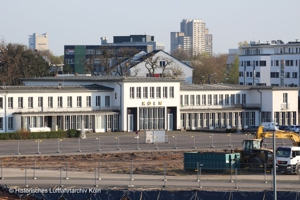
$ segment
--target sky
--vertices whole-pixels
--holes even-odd
[[[300,40],[300,28],[299,24],[300,18],[300,0],[294,0],[206,0],[153,0],[149,1],[137,0],[19,0],[0,0],[0,39],[4,39],[5,43],[16,43],[23,44],[28,46],[28,39],[29,35],[36,33],[40,34],[45,33],[49,33],[49,48],[56,56],[63,55],[64,45],[94,45],[101,44],[100,37],[107,37],[109,42],[113,42],[113,36],[124,36],[144,34],[154,36],[156,42],[164,43],[166,52],[170,52],[170,32],[179,32],[181,19],[199,19],[204,21],[211,34],[213,34],[213,54],[228,53],[228,49],[238,48],[238,43],[242,41],[258,41],[263,42],[280,39],[285,42],[291,41]]]

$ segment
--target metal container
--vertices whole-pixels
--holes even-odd
[[[215,152],[188,152],[184,153],[184,170],[196,170],[197,168],[197,162],[201,168],[201,169],[208,170],[228,170],[236,168],[240,168],[240,153],[235,153]]]

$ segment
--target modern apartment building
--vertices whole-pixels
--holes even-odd
[[[72,69],[73,69],[74,73],[85,73],[85,69],[84,62],[92,56],[100,56],[103,49],[110,49],[118,53],[118,49],[125,48],[132,48],[138,51],[144,51],[148,53],[152,52],[154,50],[164,50],[164,44],[155,42],[154,40],[154,36],[147,35],[141,35],[119,36],[114,36],[113,43],[108,43],[108,39],[105,37],[101,37],[101,45],[64,45],[64,53],[65,63],[69,64]],[[97,65],[98,63],[94,63]],[[101,70],[99,67],[99,71]]]
[[[31,35],[29,35],[29,49],[40,51],[48,50],[49,49],[48,46],[48,35],[47,33],[41,34],[34,33]]]
[[[194,20],[184,19],[180,24],[180,32],[171,32],[171,42],[170,40],[171,48],[171,52],[172,52],[179,48],[188,49],[188,51],[185,50],[187,54],[192,55],[190,54],[196,55],[205,52],[212,53],[212,34],[209,34],[209,30],[206,27],[206,23],[201,20]]]
[[[239,81],[240,85],[255,85],[278,86],[292,86],[296,87],[300,85],[300,81],[299,77],[300,73],[300,43],[298,40],[285,43],[281,40],[272,40],[269,42],[262,43],[259,41],[251,41],[250,44],[245,44],[239,47]]]

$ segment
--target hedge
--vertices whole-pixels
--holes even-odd
[[[12,133],[0,133],[0,140],[17,140],[36,139],[40,139],[59,138],[70,138],[79,137],[81,133],[81,132],[77,130],[72,129],[70,130],[65,131],[59,130],[61,131],[40,132],[30,132],[26,130],[23,130]]]
[[[230,129],[226,129],[225,132],[228,133],[232,133],[237,132],[237,129],[236,128],[232,128]]]

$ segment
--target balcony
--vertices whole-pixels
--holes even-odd
[[[282,104],[281,105],[281,110],[288,110],[290,108],[290,104],[288,103],[284,103]]]

